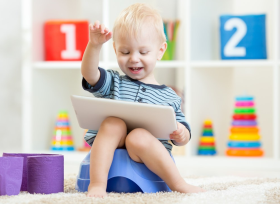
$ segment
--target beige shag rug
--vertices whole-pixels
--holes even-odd
[[[264,203],[275,204],[280,203],[280,178],[238,177],[186,177],[185,179],[188,183],[202,187],[209,191],[198,194],[184,194],[176,192],[147,194],[138,193],[132,194],[127,194],[109,193],[107,198],[88,198],[85,193],[80,193],[75,190],[75,184],[76,176],[72,174],[65,176],[64,193],[51,194],[47,195],[37,194],[30,194],[26,192],[22,192],[16,196],[0,196],[0,204],[9,204],[14,203],[18,204],[22,203],[35,204],[50,204],[54,203],[57,204],[61,203],[66,204],[79,204],[77,203],[88,204],[92,203],[101,204],[126,204],[137,203],[146,204],[150,203],[155,204],[187,203],[188,204],[195,203],[193,204],[206,203],[219,203],[223,204],[227,203],[238,204],[249,204]]]

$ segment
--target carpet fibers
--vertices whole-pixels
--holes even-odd
[[[185,203],[192,203],[196,204],[205,203],[219,203],[226,204],[224,203],[245,204],[266,203],[273,204],[280,203],[280,178],[270,178],[248,177],[186,177],[185,179],[188,183],[202,187],[207,190],[207,192],[198,194],[184,194],[176,192],[145,194],[141,193],[127,194],[109,193],[107,197],[102,199],[100,198],[88,198],[85,193],[80,193],[75,190],[75,184],[76,176],[71,174],[65,176],[64,189],[64,193],[51,194],[47,195],[37,194],[30,194],[26,192],[22,192],[16,196],[0,196],[0,204],[20,203],[37,204],[41,203],[45,204],[58,203],[72,204],[77,203],[88,204],[92,203],[101,204],[128,204],[135,203],[146,204],[150,203],[154,204]]]

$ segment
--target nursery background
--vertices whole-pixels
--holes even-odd
[[[126,7],[137,2],[148,3],[158,8],[164,21],[164,27],[167,38],[168,48],[162,60],[158,62],[155,72],[159,83],[172,87],[182,99],[182,108],[192,129],[192,140],[184,147],[175,147],[173,153],[179,165],[189,165],[198,168],[212,164],[216,167],[225,165],[243,167],[277,169],[280,155],[280,115],[279,108],[280,76],[279,72],[280,66],[279,0],[226,0],[148,0],[137,1],[133,0],[47,0],[0,0],[0,20],[1,24],[0,43],[0,152],[58,152],[64,154],[66,163],[80,162],[90,148],[82,140],[86,130],[79,127],[70,99],[71,95],[92,96],[81,89],[80,60],[87,41],[87,32],[81,28],[98,19],[111,29],[117,15]],[[113,50],[112,39],[103,46],[100,61],[101,67],[120,71]],[[59,55],[64,50],[79,53],[76,55]],[[68,25],[65,29],[59,30],[55,26]],[[77,37],[73,37],[73,31]]]

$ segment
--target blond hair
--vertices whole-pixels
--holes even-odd
[[[114,24],[113,31],[113,41],[115,41],[116,37],[116,33],[120,32],[121,34],[125,34],[125,33],[131,36],[137,37],[137,36],[143,25],[150,25],[154,27],[161,43],[166,41],[166,37],[164,33],[163,26],[163,22],[161,17],[158,11],[155,9],[151,7],[146,4],[141,3],[137,3],[128,7],[121,12],[119,16],[116,20]]]

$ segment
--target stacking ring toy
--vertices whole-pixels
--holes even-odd
[[[243,149],[229,149],[226,151],[226,155],[231,156],[261,156],[263,155],[263,151],[260,149],[245,149],[241,148]]]
[[[239,141],[255,141],[260,139],[260,135],[258,134],[231,134],[229,137],[230,140]]]
[[[200,140],[200,142],[208,142],[206,143],[211,142],[215,142],[215,138],[213,137],[201,137]]]
[[[236,101],[251,101],[255,98],[254,97],[248,96],[242,96],[240,97],[236,97]]]
[[[235,108],[234,111],[235,114],[254,114],[255,112],[255,108]]]
[[[235,120],[254,120],[258,117],[254,114],[235,114],[231,117]]]
[[[254,107],[254,102],[252,101],[237,101],[235,104],[236,107]]]
[[[232,121],[232,126],[257,126],[257,122],[254,120],[236,120]]]
[[[253,142],[235,142],[232,141],[228,142],[228,147],[237,148],[257,148],[261,146],[261,143],[257,141]]]
[[[258,133],[259,131],[260,130],[256,127],[252,126],[253,127],[247,126],[249,127],[245,126],[244,127],[240,126],[234,126],[236,127],[231,127],[230,132],[233,133]]]

